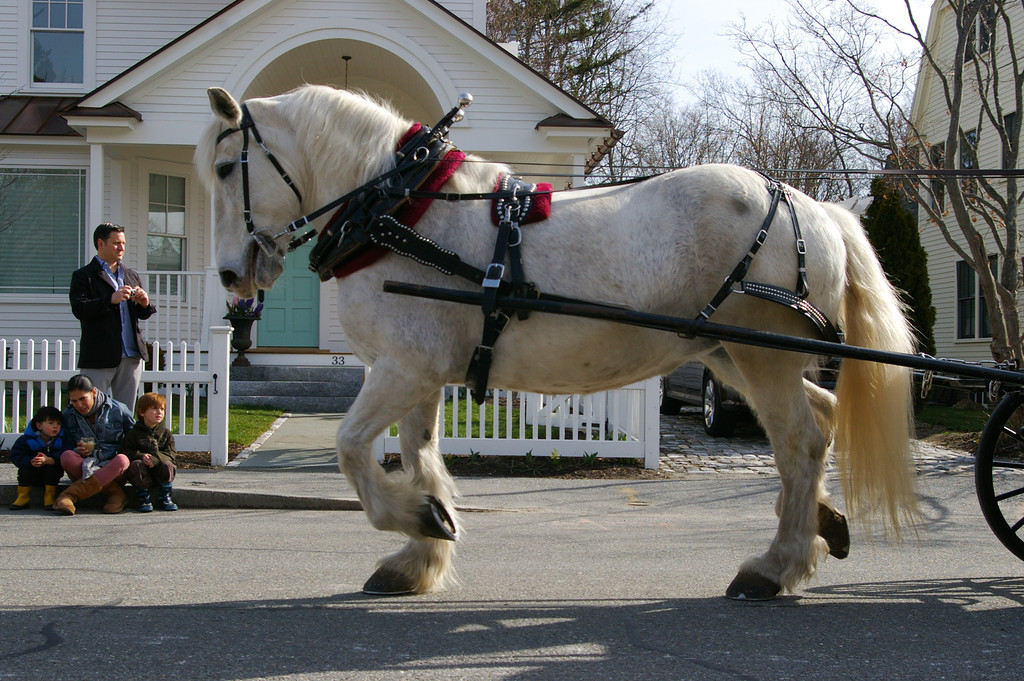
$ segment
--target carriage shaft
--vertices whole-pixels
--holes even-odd
[[[509,310],[544,312],[627,324],[682,334],[788,351],[870,361],[929,371],[933,371],[1024,386],[1024,372],[1001,369],[918,355],[891,352],[827,341],[719,324],[703,320],[687,319],[568,299],[531,299],[499,295],[498,306]],[[388,281],[383,286],[385,292],[456,303],[480,306],[483,301],[483,293]]]

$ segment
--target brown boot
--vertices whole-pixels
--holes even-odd
[[[80,480],[76,481],[63,492],[57,498],[53,505],[53,509],[63,515],[74,515],[76,511],[75,502],[88,498],[98,493],[101,489],[99,481],[93,476],[85,480]]]
[[[107,494],[107,500],[102,509],[103,512],[109,514],[116,514],[121,512],[124,508],[127,502],[126,496],[120,484],[115,481],[103,488],[103,492]]]

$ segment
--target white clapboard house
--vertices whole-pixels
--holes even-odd
[[[205,342],[210,325],[222,325],[227,297],[216,278],[210,201],[192,167],[194,144],[211,117],[206,90],[216,84],[240,99],[282,93],[307,82],[364,90],[392,101],[405,116],[431,126],[467,91],[476,98],[467,118],[453,129],[451,138],[461,149],[514,165],[521,161],[531,180],[566,186],[566,172],[582,176],[615,138],[613,124],[524,65],[512,52],[485,37],[486,0],[182,0],[0,0],[0,293],[0,337],[76,339],[80,330],[68,307],[67,290],[71,273],[94,255],[90,234],[97,223],[109,220],[127,227],[128,265],[144,273],[160,314],[147,323],[148,339]],[[249,356],[254,364],[319,366],[353,361],[336,318],[334,285],[319,282],[300,253],[291,257],[279,285],[268,295]]]
[[[947,242],[925,211],[920,210],[919,215],[922,244],[928,253],[928,270],[936,316],[934,332],[938,356],[974,361],[991,361],[990,343],[991,334],[984,300],[975,273]],[[962,129],[977,148],[979,167],[983,169],[1006,169],[1000,137],[993,128],[984,122],[979,126],[981,95],[974,74],[973,59],[1002,61],[1004,67],[1000,94],[1005,121],[1019,120],[1022,113],[1014,110],[1014,87],[1007,65],[1011,57],[1008,45],[1024,46],[1024,7],[1019,3],[1001,2],[1017,35],[1007,36],[1002,21],[993,22],[991,30],[985,21],[975,23],[972,47],[964,71]],[[919,75],[913,103],[912,118],[922,137],[921,141],[933,158],[946,154],[956,154],[962,168],[969,163],[956,149],[945,149],[949,112],[939,79],[932,68],[924,64]],[[953,67],[957,37],[954,11],[945,0],[935,0],[929,17],[927,39],[940,67],[950,72]],[[989,234],[988,252],[995,253],[996,244]],[[966,239],[954,230],[958,242],[966,250]],[[982,13],[991,12],[991,2],[988,9],[982,8]]]

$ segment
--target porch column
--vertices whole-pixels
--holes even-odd
[[[583,179],[585,171],[588,156],[583,154],[573,154],[573,167],[572,169],[573,177],[567,181],[574,187],[583,187],[584,183]]]
[[[203,312],[204,317],[202,340],[204,347],[210,347],[210,327],[217,326],[223,326],[228,323],[222,320],[226,310],[224,306],[225,296],[224,290],[220,283],[215,258],[214,248],[216,227],[216,219],[212,194],[209,198],[208,214],[210,230],[208,239],[207,258],[205,269],[204,294],[205,308]]]
[[[94,253],[95,246],[91,241],[91,235],[95,227],[106,220],[103,202],[105,179],[104,148],[102,144],[92,142],[89,147],[90,152],[89,179],[88,221],[86,225],[86,235],[84,240],[88,245],[86,252],[86,259],[91,258]]]

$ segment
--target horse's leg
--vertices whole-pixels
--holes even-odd
[[[848,524],[845,516],[838,511],[831,502],[823,480],[818,493],[818,532],[828,545],[829,554],[839,559],[847,557],[849,553],[850,539]],[[805,379],[804,386],[818,425],[826,439],[826,446],[830,445],[834,437],[836,412],[836,398],[834,394]]]
[[[827,543],[829,553],[839,559],[847,557],[849,552],[850,538],[847,520],[833,505],[824,484],[824,476],[819,483],[817,493],[818,533]],[[825,437],[826,447],[831,443],[835,428],[836,399],[834,394],[804,378],[803,383],[816,423]],[[732,360],[723,352],[716,352],[705,358],[706,363],[711,367],[718,379],[728,384],[742,393],[746,393],[748,389],[743,379]],[[785,492],[781,492],[776,501],[776,514],[781,516]]]
[[[447,509],[453,535],[462,530],[454,507],[455,485],[439,453],[438,410],[440,402],[440,390],[417,405],[398,422],[403,470],[411,476],[412,485],[417,489],[422,490],[440,502],[440,508]],[[382,559],[377,569],[363,587],[365,593],[380,595],[393,595],[424,592],[434,588],[443,588],[452,580],[451,559],[454,553],[454,543],[445,539],[427,538],[411,538],[401,550]]]
[[[823,484],[826,450],[826,440],[807,395],[800,359],[783,353],[746,348],[730,347],[729,353],[746,389],[747,400],[758,416],[771,442],[782,485],[776,508],[779,518],[777,533],[767,552],[744,562],[727,590],[727,595],[733,598],[762,600],[774,597],[781,591],[790,590],[813,575],[819,555],[827,549],[826,541],[818,537],[818,504],[824,491]]]
[[[338,430],[337,443],[339,465],[354,487],[369,521],[377,529],[400,532],[416,539],[438,539],[453,540],[456,529],[449,510],[431,491],[420,488],[412,473],[404,470],[388,474],[375,460],[372,453],[372,443],[375,437],[433,394],[439,393],[443,382],[435,376],[413,370],[388,360],[378,360]]]

